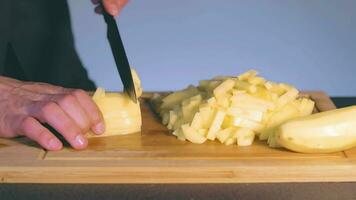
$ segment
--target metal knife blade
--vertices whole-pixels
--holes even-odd
[[[137,98],[133,80],[130,67],[122,41],[119,32],[117,24],[113,16],[108,13],[105,11],[103,11],[103,15],[106,23],[107,25],[107,38],[109,42],[116,65],[118,71],[122,81],[124,88],[124,92],[126,92],[133,102],[137,103]]]

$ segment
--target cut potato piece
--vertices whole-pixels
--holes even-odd
[[[249,78],[254,77],[258,74],[258,72],[254,70],[250,70],[238,76],[238,79],[242,81],[247,81]]]
[[[182,112],[184,120],[182,121],[187,122],[191,122],[193,118],[195,113],[199,110],[199,106],[202,99],[200,94],[189,99],[183,101],[182,104]]]
[[[171,108],[175,105],[181,102],[187,98],[189,98],[195,95],[199,94],[199,92],[195,87],[191,86],[186,89],[182,91],[173,93],[162,99],[162,105],[160,106],[162,109],[167,108]]]
[[[135,69],[131,68],[131,72],[134,84],[136,96],[139,97],[142,95],[143,90],[141,86],[141,80],[140,80],[138,75]]]
[[[248,82],[252,84],[253,85],[259,85],[263,86],[266,81],[264,78],[260,77],[253,76],[253,77],[248,78]]]
[[[298,102],[300,102],[300,103],[298,107],[299,111],[301,116],[304,116],[311,115],[313,111],[315,106],[315,102],[311,100],[306,98],[301,98],[303,99],[299,99]]]
[[[210,107],[208,105],[204,105],[200,107],[199,111],[201,114],[202,121],[203,123],[203,127],[206,128],[210,128],[210,126],[214,118],[215,114],[215,110],[214,110]]]
[[[216,136],[216,134],[220,129],[223,122],[225,116],[225,112],[221,110],[218,110],[212,122],[208,132],[207,135],[207,139],[211,140],[215,140]]]
[[[299,110],[294,106],[295,105],[291,103],[284,106],[270,115],[269,119],[266,123],[266,127],[268,127],[268,128],[262,131],[259,137],[259,139],[264,140],[268,139],[269,135],[272,134],[279,125],[286,121],[300,116]]]
[[[237,138],[228,138],[225,142],[224,144],[228,146],[228,145],[232,145],[232,144],[236,143]]]
[[[296,99],[298,97],[299,93],[298,89],[292,88],[291,89],[281,96],[277,101],[277,106],[280,107],[281,107]]]
[[[237,137],[237,142],[238,146],[249,146],[253,143],[255,136],[255,132],[248,128],[239,128],[236,133]]]
[[[197,133],[199,132],[195,129],[191,127],[187,124],[185,124],[181,126],[183,133],[186,139],[193,143],[200,144],[204,143],[207,139],[206,137],[200,134]]]
[[[299,115],[299,110],[292,104],[288,104],[286,105],[278,111],[273,114],[267,123],[268,128],[269,127],[273,127],[277,126],[286,121],[292,118],[298,117]]]
[[[231,101],[231,106],[234,107],[239,107],[243,108],[259,110],[264,112],[265,111],[270,109],[271,110],[275,108],[275,105],[271,102],[255,97],[249,94],[239,93],[241,94],[236,94],[232,96]]]
[[[224,142],[229,138],[233,131],[235,131],[235,128],[234,127],[230,127],[225,129],[224,129],[217,132],[216,135],[217,139],[222,143],[226,143]]]
[[[233,89],[234,85],[235,85],[235,81],[232,79],[227,79],[214,89],[214,96],[218,99],[223,99],[227,92],[228,92]]]
[[[345,150],[356,146],[356,106],[352,106],[348,107],[324,112],[308,116],[298,118],[285,123],[279,127],[276,133],[276,141],[284,147],[293,151],[305,153],[324,153],[335,152]]]
[[[258,110],[248,109],[241,108],[235,107],[230,107],[227,111],[227,115],[230,115],[234,117],[239,117],[251,120],[258,121],[256,122],[261,122],[263,118],[263,112]]]
[[[182,141],[185,141],[186,139],[182,129],[183,128],[179,128],[175,130],[175,132],[174,130],[172,134],[176,136],[177,136],[178,139]]]
[[[194,129],[199,129],[203,128],[203,120],[200,113],[198,111],[194,116],[194,117],[191,123],[191,127],[196,128]]]
[[[178,118],[178,115],[175,111],[171,110],[169,112],[169,118],[167,128],[171,130],[173,127]]]
[[[260,132],[264,129],[264,125],[255,121],[247,119],[244,119],[240,121],[239,127],[246,128],[247,128],[254,131],[259,132]]]

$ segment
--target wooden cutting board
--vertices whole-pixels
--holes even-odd
[[[333,182],[345,182],[356,181],[356,148],[343,152],[327,154],[306,154],[296,153],[283,149],[271,149],[263,142],[256,140],[253,145],[248,147],[226,146],[219,143],[210,141],[200,145],[190,143],[177,140],[160,122],[157,116],[151,111],[147,102],[147,98],[142,98],[142,105],[143,124],[142,132],[130,135],[90,139],[89,146],[86,150],[76,151],[69,147],[57,152],[47,152],[34,143],[24,138],[10,140],[6,139],[0,139],[0,181],[8,183],[12,182],[35,183],[225,183],[260,182],[314,182],[318,181]],[[327,95],[322,92],[307,92],[316,103],[317,111],[335,110],[335,106]]]

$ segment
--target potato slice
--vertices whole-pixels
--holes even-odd
[[[185,124],[181,126],[183,133],[186,139],[193,143],[200,144],[204,143],[204,142],[208,139],[197,132],[199,131],[189,126],[189,124]]]
[[[177,136],[178,139],[182,141],[185,141],[186,139],[182,129],[183,128],[179,128],[175,130],[175,132],[174,130],[172,134],[176,136]]]
[[[223,99],[227,92],[228,92],[233,89],[234,85],[235,85],[235,81],[232,79],[227,79],[218,86],[215,88],[213,92],[215,97],[218,99]]]
[[[237,142],[238,146],[249,146],[253,143],[255,136],[255,132],[248,128],[239,128],[236,133],[237,135]]]
[[[224,118],[226,113],[222,110],[217,110],[217,112],[212,122],[208,132],[207,135],[207,139],[211,140],[215,140],[216,136],[216,134],[221,128],[222,122],[223,124]]]
[[[222,143],[226,143],[224,142],[229,138],[233,131],[235,131],[235,128],[233,127],[228,127],[230,128],[223,129],[217,132],[216,135],[217,139]]]
[[[253,120],[257,122],[261,122],[263,118],[263,112],[258,110],[249,109],[236,107],[229,107],[227,111],[227,115],[233,116],[234,117],[238,117],[250,120]]]

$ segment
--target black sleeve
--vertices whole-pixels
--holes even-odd
[[[69,15],[68,6],[66,0],[57,0],[53,1],[43,0],[0,0],[0,15],[2,19],[0,19],[0,56],[0,64],[3,59],[4,67],[0,71],[4,75],[13,77],[18,79],[50,83],[66,87],[79,88],[90,90],[94,90],[96,85],[89,79],[86,71],[83,67],[75,50]]]

